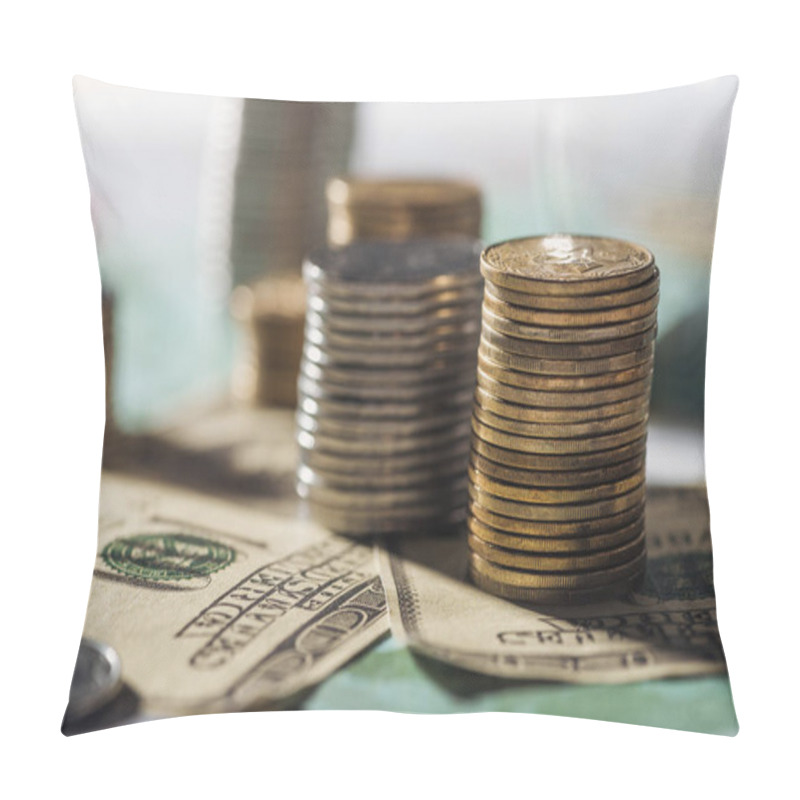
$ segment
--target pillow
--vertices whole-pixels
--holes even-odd
[[[534,711],[734,735],[737,725],[715,613],[701,439],[708,286],[718,200],[736,81],[733,77],[634,96],[492,103],[303,103],[165,94],[75,78],[75,101],[91,196],[111,360],[97,557],[84,634],[64,730],[68,734],[153,717],[259,708],[376,708],[403,712]],[[370,541],[344,537],[313,520],[297,497],[294,392],[235,392],[242,353],[253,332],[242,331],[242,286],[252,294],[248,309],[269,307],[281,326],[259,323],[273,343],[297,340],[304,312],[274,299],[295,295],[304,256],[323,251],[341,178],[478,187],[484,244],[561,232],[636,242],[654,253],[661,276],[647,458],[646,581],[626,596],[566,609],[521,605],[477,588],[468,580],[466,529]],[[330,339],[331,308],[363,302],[362,288],[327,286],[309,311],[306,335],[323,330]],[[281,361],[273,378],[292,385],[296,375]],[[378,200],[361,212],[377,219]]]

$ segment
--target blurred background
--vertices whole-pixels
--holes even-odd
[[[654,419],[678,423],[702,455],[702,419],[709,276],[717,207],[735,79],[725,78],[691,86],[638,95],[586,99],[477,103],[300,103],[222,98],[146,91],[75,78],[75,100],[92,199],[92,210],[103,287],[113,295],[114,360],[112,377],[115,420],[122,430],[134,433],[167,424],[185,409],[228,396],[243,335],[231,312],[231,294],[235,287],[271,276],[298,276],[303,254],[327,241],[326,182],[336,175],[452,178],[474,182],[483,193],[482,240],[486,242],[558,231],[629,238],[653,251],[661,273],[661,296],[652,403]]]

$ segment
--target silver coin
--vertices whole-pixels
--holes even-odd
[[[404,436],[399,437],[390,435],[366,437],[359,439],[354,437],[313,434],[303,430],[296,430],[296,442],[305,450],[320,450],[330,453],[341,455],[347,454],[369,456],[385,456],[399,455],[424,449],[445,448],[458,442],[469,440],[470,426],[468,420],[434,431],[427,431],[416,437]]]
[[[334,416],[357,420],[405,420],[448,413],[452,411],[459,413],[465,406],[471,409],[473,394],[473,390],[466,390],[444,396],[435,395],[425,398],[406,401],[394,399],[381,402],[367,402],[362,399],[352,400],[343,400],[327,398],[315,398],[302,395],[298,396],[298,409],[311,416]]]
[[[466,504],[460,504],[449,511],[444,513],[429,512],[414,516],[408,514],[399,516],[385,513],[379,514],[372,512],[365,514],[343,513],[334,509],[330,509],[316,503],[309,503],[309,509],[313,518],[322,525],[335,533],[356,536],[363,536],[397,534],[408,534],[412,535],[429,534],[435,535],[451,531],[462,526],[467,518]]]
[[[419,488],[377,489],[367,492],[360,489],[336,489],[298,481],[296,485],[298,495],[303,499],[322,504],[327,508],[338,509],[341,513],[364,512],[372,512],[402,514],[409,509],[415,516],[420,509],[432,509],[439,513],[442,509],[449,510],[456,503],[466,503],[466,475],[449,483],[431,484],[427,489]]]
[[[306,324],[324,331],[353,332],[387,332],[418,333],[443,326],[462,326],[469,323],[480,325],[480,301],[466,305],[444,306],[421,315],[407,316],[386,314],[385,312],[367,315],[341,314],[334,311],[322,304],[322,308],[317,310],[310,309],[306,313]]]
[[[121,666],[118,654],[110,645],[87,638],[82,638],[80,644],[70,691],[66,717],[70,722],[82,719],[97,711],[114,699],[122,687]]]
[[[374,349],[362,350],[327,347],[323,349],[311,343],[306,343],[303,350],[303,358],[322,366],[344,366],[351,365],[360,367],[371,366],[380,367],[390,363],[402,367],[426,367],[445,358],[452,361],[462,360],[468,362],[474,359],[477,348],[472,346],[477,342],[463,342],[439,344],[415,350],[406,350],[382,351]]]
[[[327,381],[323,382],[312,381],[301,371],[298,381],[298,392],[302,395],[319,399],[346,399],[366,401],[380,401],[395,402],[399,400],[406,400],[410,401],[454,395],[473,389],[475,385],[474,377],[468,372],[456,379],[432,380],[428,384],[407,385],[399,384],[375,385],[369,386],[364,384],[356,385]]]
[[[398,489],[423,486],[437,480],[456,480],[459,476],[466,481],[467,459],[462,455],[454,459],[420,466],[412,471],[397,471],[386,474],[373,473],[365,474],[346,473],[339,470],[314,470],[304,464],[299,465],[297,471],[298,480],[310,485],[322,485],[341,490],[354,489],[370,491],[381,489]]]
[[[463,347],[464,352],[476,350],[480,331],[480,321],[472,320],[462,326],[444,326],[419,332],[392,331],[387,333],[366,331],[341,333],[307,325],[305,329],[305,341],[322,349],[367,350],[383,352],[414,349],[444,346]]]
[[[426,448],[395,455],[344,454],[316,449],[300,449],[300,462],[315,471],[328,471],[348,475],[376,476],[403,473],[418,473],[420,469],[429,469],[467,457],[470,448],[469,441],[456,440],[449,446],[436,449]]]
[[[371,437],[423,437],[428,433],[469,419],[470,409],[466,405],[456,413],[452,411],[446,414],[429,415],[404,420],[382,419],[377,420],[345,419],[325,415],[311,416],[299,410],[296,415],[296,422],[299,429],[315,434],[344,437],[366,438]]]
[[[322,383],[330,380],[333,384],[346,383],[357,385],[391,385],[409,386],[438,379],[443,380],[455,379],[466,370],[475,373],[475,360],[471,357],[463,364],[447,359],[443,359],[415,368],[395,368],[390,365],[366,368],[350,367],[340,367],[316,364],[306,359],[302,360],[302,371],[309,379]]]
[[[386,315],[416,319],[450,313],[478,314],[483,297],[483,289],[479,287],[454,291],[443,290],[415,299],[405,299],[392,295],[380,299],[372,298],[361,298],[349,294],[339,297],[331,297],[328,293],[321,295],[313,286],[308,289],[307,308],[319,314],[326,315],[365,317],[380,317]]]
[[[436,286],[440,283],[453,283],[474,281],[479,274],[480,242],[466,237],[449,239],[423,239],[404,242],[356,242],[341,248],[322,248],[311,253],[302,265],[304,278],[347,293],[352,286],[366,292],[373,286],[379,293],[390,289],[399,297],[405,292],[417,293],[420,287]]]

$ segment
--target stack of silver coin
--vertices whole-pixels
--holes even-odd
[[[483,280],[479,270],[480,245],[474,238],[399,242],[356,242],[344,248],[319,250],[306,260],[303,270],[308,292],[305,342],[298,383],[297,437],[300,448],[297,489],[318,521],[334,531],[351,535],[434,530],[464,521],[466,513],[470,418],[476,373]]]

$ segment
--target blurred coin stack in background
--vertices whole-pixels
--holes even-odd
[[[301,276],[265,279],[250,286],[240,286],[232,293],[230,306],[232,315],[239,325],[244,344],[242,356],[233,373],[233,395],[237,401],[260,407],[269,406],[294,407],[297,401],[297,382],[304,337],[305,303],[305,287]]]
[[[653,362],[659,277],[652,254],[640,246],[613,239],[581,236],[557,235],[508,241],[488,247],[481,256],[481,270],[486,280],[472,425],[473,435],[469,472],[469,520],[470,574],[476,585],[505,598],[532,602],[571,603],[590,602],[625,593],[640,581],[645,570],[644,511],[646,433]]]
[[[325,244],[327,212],[324,189],[331,178],[346,169],[355,125],[355,103],[302,102],[245,100],[242,113],[239,153],[234,179],[229,253],[234,285],[251,284],[263,277],[281,274],[300,275],[302,261],[308,251]]]
[[[474,239],[461,239],[400,242],[357,242],[342,248],[323,249],[311,255],[303,265],[307,289],[307,321],[298,390],[297,435],[301,453],[296,488],[317,521],[338,533],[355,534],[426,531],[465,521],[467,493],[467,464],[483,282],[479,269],[480,244]]]
[[[390,240],[399,241],[417,238],[436,238],[455,235],[476,238],[480,236],[482,207],[480,190],[475,185],[462,181],[422,179],[418,180],[337,178],[330,181],[327,187],[328,213],[328,243],[332,246],[342,246],[357,240]]]

